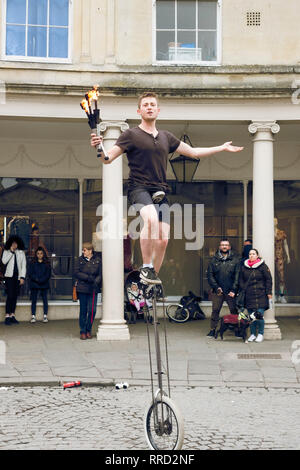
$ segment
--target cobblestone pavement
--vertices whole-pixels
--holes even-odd
[[[143,427],[143,417],[145,409],[151,398],[149,387],[131,387],[126,390],[116,390],[111,387],[86,387],[64,390],[59,387],[16,387],[2,388],[0,390],[0,449],[54,449],[147,450]],[[299,389],[246,388],[206,387],[175,387],[171,398],[180,406],[185,419],[185,439],[183,449],[189,450],[230,449],[300,449],[300,428]]]

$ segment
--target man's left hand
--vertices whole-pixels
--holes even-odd
[[[229,292],[228,295],[229,296],[233,298],[235,295],[235,293],[233,292]]]
[[[232,143],[232,141],[222,144],[224,145],[222,146],[224,151],[232,152],[234,152],[232,153],[241,151],[245,148],[243,147],[233,146]]]

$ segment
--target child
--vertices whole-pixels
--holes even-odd
[[[143,294],[141,289],[139,289],[138,285],[136,282],[132,282],[130,287],[129,287],[127,291],[128,293],[128,297],[130,304],[135,306],[137,310],[137,312],[140,312],[141,308],[143,308],[146,302],[148,307],[151,307],[151,302],[144,299]]]

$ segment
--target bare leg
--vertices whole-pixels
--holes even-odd
[[[159,222],[157,213],[153,205],[148,205],[141,208],[140,214],[143,220],[143,227],[141,231],[140,238],[140,243],[142,256],[144,264],[148,264],[152,263],[153,254],[154,246],[154,242],[158,240],[159,234]]]
[[[153,243],[153,263],[155,271],[158,273],[160,269],[163,262],[166,250],[168,244],[170,228],[170,225],[165,222],[159,222],[159,238],[154,240]]]

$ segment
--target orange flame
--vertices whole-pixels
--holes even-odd
[[[96,85],[95,85],[92,90],[90,90],[87,94],[88,105],[91,106],[91,101],[93,101],[97,102],[100,94],[98,90],[98,86]]]
[[[87,100],[85,99],[81,101],[81,105],[82,109],[85,109],[83,110],[87,113],[89,113],[89,105]]]

